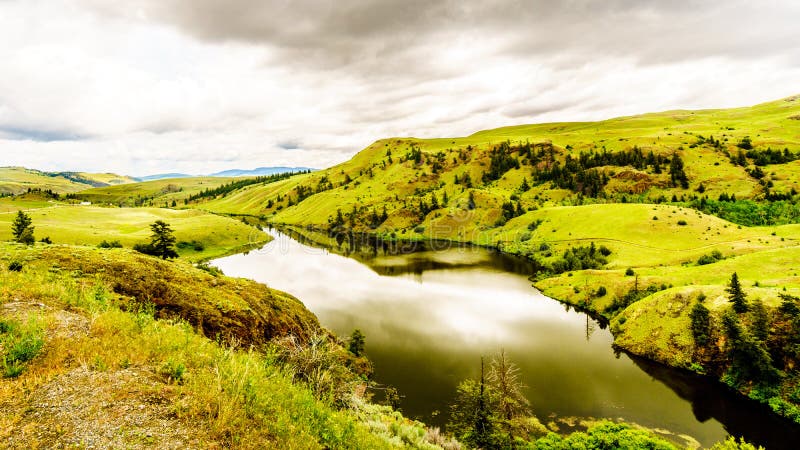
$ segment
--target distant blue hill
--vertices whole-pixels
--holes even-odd
[[[190,175],[181,173],[165,173],[163,174],[157,174],[145,176],[137,177],[132,177],[135,179],[142,182],[146,181],[150,181],[163,179],[174,178],[186,178],[194,176]]]
[[[219,177],[231,177],[254,176],[267,176],[281,173],[307,171],[316,171],[316,169],[305,167],[261,167],[250,170],[242,169],[233,169],[214,173],[204,176]],[[164,173],[138,177],[133,178],[139,181],[149,181],[173,178],[183,178],[199,176],[201,175],[192,175],[181,173]]]
[[[318,169],[303,167],[261,167],[251,170],[233,169],[210,174],[210,176],[221,177],[257,176],[266,176],[281,173],[305,171],[314,171]]]

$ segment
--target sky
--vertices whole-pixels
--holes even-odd
[[[327,167],[346,160],[377,139],[394,136],[437,137],[465,136],[484,129],[524,123],[595,120],[661,110],[747,106],[800,93],[800,1],[615,0],[334,0],[0,0],[0,166],[18,165],[43,170],[74,170],[140,175],[168,172],[203,174],[228,169],[267,166]]]

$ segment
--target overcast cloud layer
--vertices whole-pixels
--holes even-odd
[[[463,1],[145,0],[0,0],[0,165],[20,165],[47,170],[111,171],[135,175],[174,171],[204,173],[233,168],[285,165],[325,167],[345,160],[378,138],[393,136],[435,137],[465,135],[486,128],[545,121],[592,120],[665,109],[744,106],[800,93],[800,1],[768,1],[526,0]]]

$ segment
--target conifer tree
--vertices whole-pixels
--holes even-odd
[[[743,291],[736,272],[733,272],[729,285],[726,289],[730,302],[733,303],[733,308],[735,312],[740,314],[747,312],[748,308],[746,297],[746,295]]]

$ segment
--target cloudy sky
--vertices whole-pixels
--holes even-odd
[[[284,165],[325,167],[345,160],[378,138],[393,136],[439,137],[465,135],[486,128],[545,121],[592,120],[665,109],[744,106],[800,93],[800,1],[613,0],[394,0],[125,0],[0,0],[0,166],[19,165],[47,170],[111,171],[134,175],[174,171],[204,173],[233,168]]]

